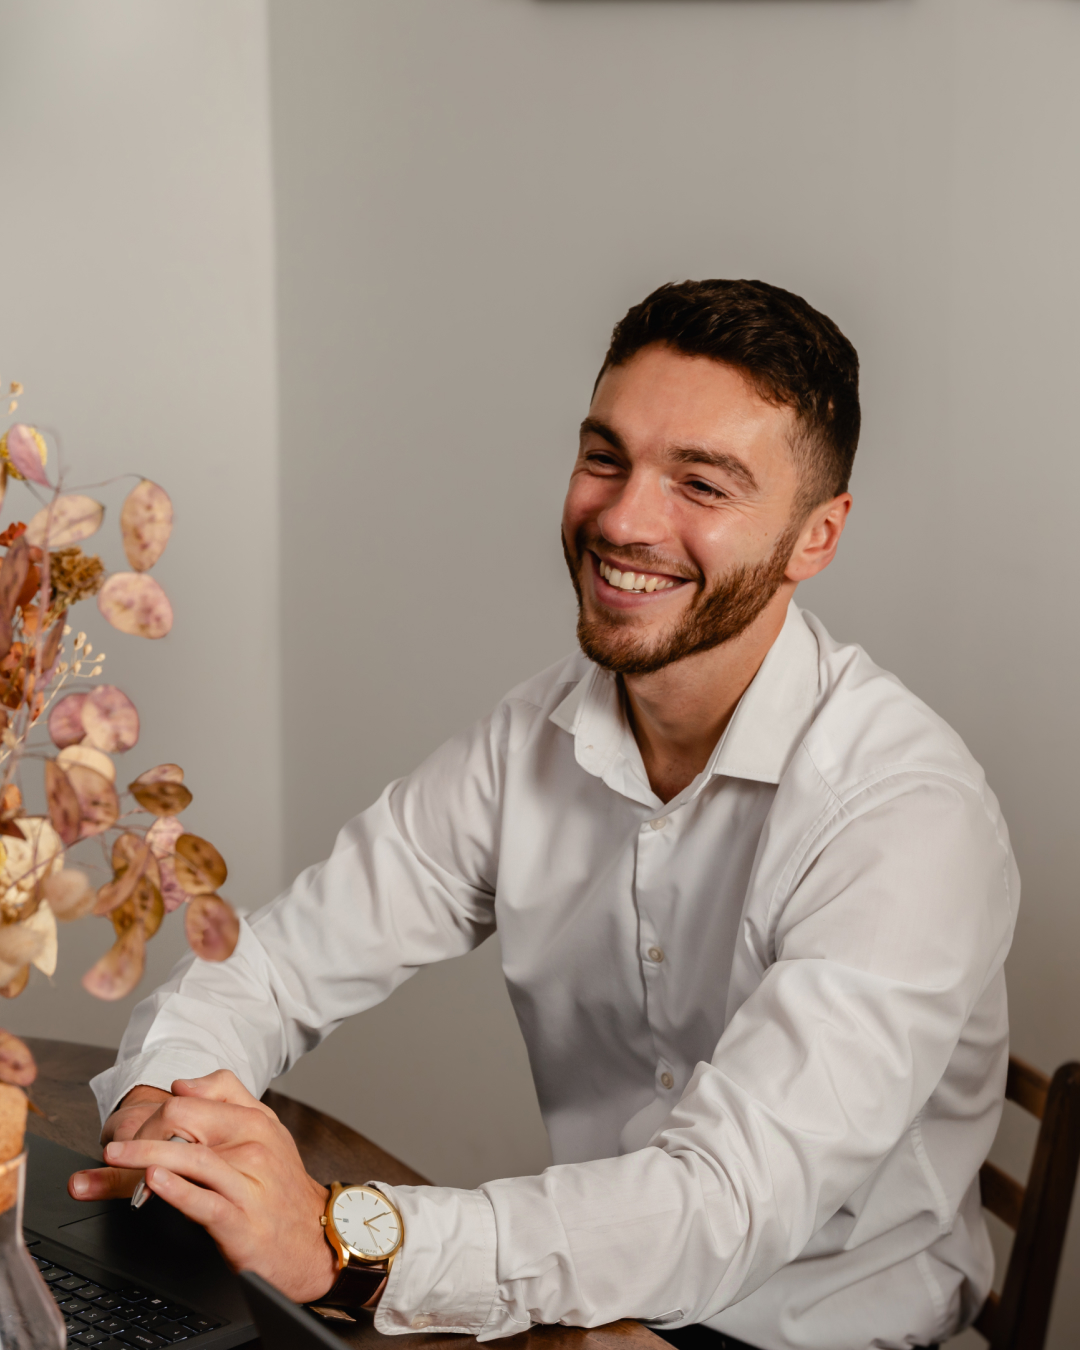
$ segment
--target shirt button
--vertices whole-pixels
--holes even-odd
[[[431,1315],[422,1313],[413,1317],[410,1324],[413,1329],[421,1330],[431,1326],[435,1322],[435,1318]]]
[[[653,830],[662,830],[668,825],[668,817],[662,817],[660,818],[651,820],[649,823]]]
[[[656,963],[661,963],[664,959],[664,953],[662,949],[656,946],[649,948],[647,953],[649,960]]]
[[[673,1076],[670,1072],[666,1071],[661,1074],[660,1081],[662,1085],[665,1089],[670,1090],[674,1085],[674,1080]]]

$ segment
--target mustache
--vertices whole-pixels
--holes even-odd
[[[601,536],[587,537],[580,531],[574,541],[579,563],[583,564],[586,552],[591,552],[615,564],[626,564],[621,570],[632,570],[665,574],[701,584],[702,576],[698,569],[689,569],[685,562],[678,562],[640,545],[627,547],[612,545]]]

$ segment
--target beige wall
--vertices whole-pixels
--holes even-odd
[[[340,822],[513,684],[572,646],[572,606],[554,531],[573,440],[612,320],[658,281],[692,275],[758,275],[800,292],[838,319],[863,354],[865,433],[855,479],[857,509],[837,565],[802,596],[840,638],[858,640],[958,727],[986,766],[1010,821],[1025,883],[1025,908],[1009,968],[1016,1049],[1046,1069],[1080,1051],[1080,986],[1070,976],[1080,936],[1073,773],[1080,719],[1071,683],[1079,652],[1071,601],[1077,290],[1080,3],[1055,0],[269,0],[280,371],[280,591],[272,526],[271,301],[261,14],[255,3],[119,5],[61,6],[0,4],[4,57],[52,95],[17,105],[22,150],[7,173],[56,204],[44,233],[18,215],[20,267],[0,335],[0,376],[16,360],[68,432],[138,468],[160,453],[162,477],[185,498],[198,542],[172,546],[169,581],[199,631],[176,632],[168,675],[146,657],[130,665],[132,690],[162,706],[162,755],[179,739],[205,787],[201,823],[231,851],[239,899],[272,892],[279,845],[289,873],[324,854]],[[351,1121],[436,1179],[453,1185],[542,1166],[547,1148],[491,944],[469,959],[417,976],[386,1005],[347,1025],[289,1076],[285,1086]],[[52,998],[13,1006],[9,1023],[107,1040],[125,1009],[100,1010],[74,990],[71,965]],[[240,474],[253,475],[264,509],[241,518],[228,555],[244,561],[247,638],[233,637],[207,541],[220,548]],[[1051,1341],[1064,1350],[1080,1321],[1080,1248],[1073,1239]],[[281,614],[281,778],[278,771],[274,602]],[[123,401],[102,393],[102,370],[134,372]],[[245,671],[244,697],[224,695],[225,675]],[[13,93],[3,81],[3,127],[10,143]]]

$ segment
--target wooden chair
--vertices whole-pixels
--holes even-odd
[[[983,1206],[1014,1230],[1015,1236],[1000,1297],[992,1292],[973,1325],[990,1342],[990,1350],[1042,1350],[1044,1343],[1080,1158],[1080,1063],[1062,1064],[1051,1080],[1016,1057],[1010,1058],[1005,1096],[1042,1121],[1026,1188],[988,1161],[980,1173]]]

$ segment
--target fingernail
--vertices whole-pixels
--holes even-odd
[[[89,1190],[89,1180],[82,1174],[74,1174],[71,1180],[71,1190],[77,1196],[84,1196]]]
[[[116,1142],[110,1142],[106,1147],[104,1151],[106,1159],[114,1159],[121,1155],[122,1145]]]

